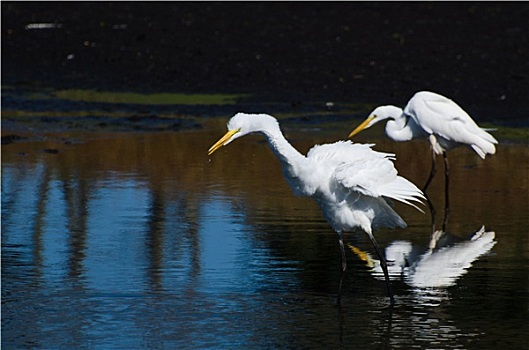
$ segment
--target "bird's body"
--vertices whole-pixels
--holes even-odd
[[[308,153],[305,159],[307,168],[305,174],[297,174],[293,176],[293,180],[285,173],[292,187],[304,186],[305,191],[301,194],[313,197],[321,208],[327,220],[337,232],[346,231],[351,231],[358,227],[367,232],[371,232],[371,227],[405,227],[405,223],[400,217],[388,204],[385,198],[391,198],[410,204],[417,192],[417,188],[410,181],[398,176],[392,162],[392,154],[377,152],[372,150],[370,145],[356,144],[346,141],[340,141],[333,144],[314,146]]]
[[[448,161],[446,152],[455,147],[463,145],[469,146],[483,159],[489,154],[494,154],[496,150],[495,145],[499,142],[484,129],[479,127],[471,117],[458,105],[453,101],[439,94],[427,91],[419,91],[412,97],[404,109],[390,105],[377,107],[358,127],[349,134],[349,138],[381,121],[388,119],[385,129],[386,135],[394,141],[406,141],[421,137],[429,139],[432,151],[432,166],[430,175],[422,189],[425,193],[436,172],[435,167],[435,156],[442,153],[445,164],[445,207],[448,211]],[[433,213],[433,206],[428,202]]]
[[[392,161],[394,155],[371,150],[372,145],[355,144],[349,141],[340,141],[333,144],[318,145],[313,147],[306,156],[297,151],[284,137],[276,119],[266,114],[248,114],[238,113],[229,120],[227,134],[211,147],[208,154],[212,154],[219,148],[237,138],[253,132],[257,132],[263,134],[272,150],[281,162],[284,175],[295,194],[312,197],[319,205],[326,219],[338,234],[342,255],[342,266],[344,270],[346,266],[343,248],[342,232],[359,228],[366,232],[379,252],[372,234],[372,227],[406,227],[405,221],[389,206],[386,197],[414,206],[411,201],[419,202],[424,198],[422,193],[413,183],[398,175]]]
[[[351,133],[350,137],[382,120],[389,119],[386,125],[386,135],[396,141],[407,141],[419,137],[429,138],[434,152],[439,154],[461,145],[469,145],[481,158],[485,158],[486,154],[494,154],[497,140],[484,129],[479,127],[475,122],[461,107],[451,100],[441,95],[427,91],[420,91],[413,96],[403,110],[395,106],[378,106],[363,123]]]

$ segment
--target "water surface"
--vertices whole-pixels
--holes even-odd
[[[380,274],[352,250],[347,252],[349,266],[340,293],[340,256],[336,237],[311,199],[295,197],[281,175],[280,166],[259,135],[237,140],[208,158],[205,151],[224,133],[226,117],[220,120],[202,120],[204,128],[172,132],[111,132],[69,131],[43,134],[2,146],[2,345],[8,348],[307,348],[463,348],[468,349],[527,348],[529,284],[527,145],[502,141],[495,156],[484,161],[467,149],[456,149],[450,155],[452,173],[450,214],[443,233],[431,234],[443,226],[443,177],[437,176],[428,192],[438,211],[433,228],[429,215],[398,203],[394,206],[410,226],[399,230],[380,230],[374,233],[388,257],[393,256],[392,277],[397,303],[391,311]],[[396,152],[398,172],[420,185],[426,180],[431,162],[426,142],[393,143],[383,138],[379,128],[358,137],[357,142],[375,142],[377,150]],[[357,121],[336,127],[284,119],[284,131],[295,146],[305,153],[313,144],[343,139]],[[345,240],[360,251],[374,255],[369,241],[362,233],[350,233]],[[483,227],[486,235],[472,238]]]

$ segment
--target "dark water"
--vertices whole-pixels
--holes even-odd
[[[374,255],[369,240],[362,234],[349,234],[346,239],[359,253],[347,252],[349,267],[340,294],[340,256],[336,237],[311,199],[294,197],[283,178],[278,163],[259,136],[247,136],[207,158],[205,150],[225,132],[224,120],[199,120],[203,128],[176,132],[92,132],[73,130],[57,133],[19,133],[29,138],[2,146],[2,345],[6,348],[345,348],[461,348],[465,349],[528,348],[529,284],[527,145],[501,139],[496,156],[483,161],[468,149],[457,149],[450,153],[452,172],[450,213],[444,234],[437,233],[433,240],[430,216],[396,203],[397,210],[410,225],[406,229],[376,231],[376,238],[390,260],[396,304],[391,311],[379,271],[361,259],[361,251]],[[418,184],[424,181],[429,168],[429,151],[425,142],[393,143],[383,138],[379,127],[357,140],[377,142],[376,149],[396,152],[399,172]],[[341,139],[358,121],[345,122],[339,127],[286,120],[284,128],[293,144],[304,152],[313,144]],[[443,210],[443,180],[438,175],[429,193],[438,210],[435,229],[440,230]],[[474,235],[484,225],[482,236]]]

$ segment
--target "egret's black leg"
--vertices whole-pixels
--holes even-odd
[[[432,165],[430,174],[424,186],[423,187],[422,191],[425,192],[433,179],[436,173],[436,164],[435,153],[432,147]]]
[[[338,233],[339,237],[339,242],[341,254],[342,264],[342,269],[340,275],[340,279],[338,291],[337,302],[338,305],[341,305],[341,291],[344,277],[347,266],[345,252],[344,247],[343,238],[341,233]]]
[[[443,156],[445,169],[445,213],[443,221],[443,231],[445,231],[449,213],[449,165],[447,156],[446,152],[443,152]]]
[[[341,252],[342,266],[342,272],[345,272],[347,267],[345,252],[344,247],[343,239],[341,234],[339,234],[339,243]]]
[[[380,260],[380,263],[384,273],[387,290],[390,298],[391,305],[394,305],[394,294],[390,283],[388,270],[386,261],[379,249],[376,241],[374,237],[370,232],[367,233]]]
[[[435,227],[435,223],[436,211],[434,206],[429,197],[425,192],[424,195],[426,199],[431,215],[431,222],[433,227]]]

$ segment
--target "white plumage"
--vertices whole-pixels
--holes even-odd
[[[228,132],[208,150],[209,156],[219,148],[246,134],[254,132],[263,134],[272,150],[281,162],[284,175],[296,195],[309,196],[316,200],[322,210],[324,216],[338,234],[342,255],[342,268],[346,269],[345,256],[343,248],[342,232],[360,228],[368,234],[382,262],[383,261],[372,233],[372,227],[406,227],[405,221],[389,206],[386,197],[417,207],[411,202],[420,202],[424,197],[422,193],[413,183],[398,175],[393,163],[394,155],[374,151],[370,148],[374,145],[355,144],[350,141],[339,141],[333,144],[315,145],[305,157],[299,152],[285,139],[275,118],[265,114],[250,114],[238,113],[228,121]],[[393,299],[387,279],[389,295]]]
[[[394,141],[406,141],[420,137],[428,138],[432,149],[432,168],[429,177],[422,190],[425,192],[435,173],[435,155],[442,154],[445,162],[445,181],[446,206],[448,206],[448,163],[446,151],[461,145],[466,145],[470,147],[483,159],[489,154],[494,154],[496,150],[495,145],[499,142],[484,129],[479,127],[471,117],[458,105],[453,101],[439,94],[427,91],[420,91],[413,96],[403,110],[398,107],[389,105],[377,107],[368,117],[368,118],[349,134],[349,138],[381,121],[388,119],[385,129],[386,135]]]
[[[396,141],[407,141],[413,138],[434,136],[432,146],[437,155],[460,145],[469,145],[482,159],[488,154],[495,154],[495,145],[499,142],[484,129],[479,127],[471,117],[458,105],[453,101],[441,95],[427,91],[423,91],[415,93],[403,110],[395,106],[381,106],[376,108],[362,124],[349,134],[350,138],[362,130],[386,119],[390,119],[386,125],[386,135]]]

